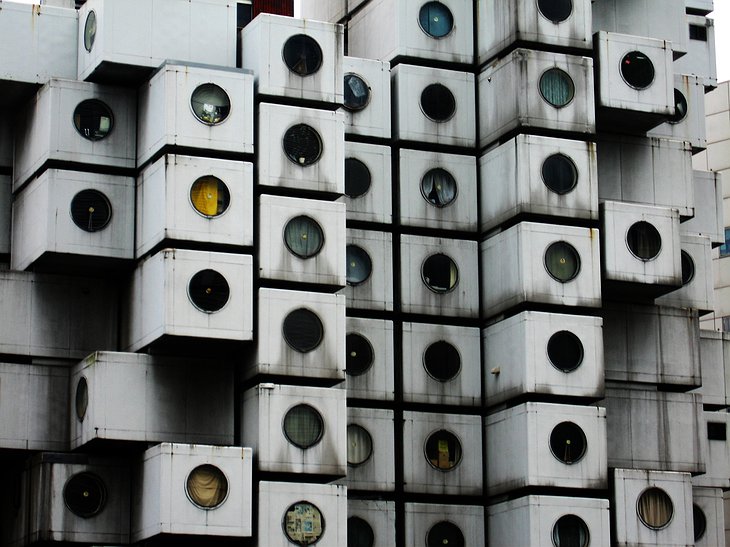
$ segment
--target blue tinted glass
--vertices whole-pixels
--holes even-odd
[[[446,36],[453,29],[453,16],[449,9],[443,4],[434,1],[424,4],[421,8],[419,14],[419,23],[423,30],[432,37],[439,38]]]
[[[718,249],[720,249],[719,253],[721,257],[730,256],[730,228],[725,228],[725,243]]]

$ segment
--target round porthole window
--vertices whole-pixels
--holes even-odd
[[[80,192],[75,195],[71,202],[71,216],[75,225],[81,229],[88,232],[95,232],[104,229],[111,220],[112,212],[111,204],[105,195],[97,190],[87,189]]]
[[[287,344],[295,350],[301,353],[306,353],[311,351],[319,346],[323,338],[324,332],[324,328],[320,319],[314,312],[304,308],[299,308],[289,313],[284,320],[283,325],[283,335]]]
[[[459,279],[458,268],[455,262],[449,256],[442,254],[435,254],[428,257],[424,262],[422,266],[422,278],[424,283],[433,291],[437,293],[445,293],[450,291],[456,287]]]
[[[544,160],[541,170],[542,179],[547,188],[556,194],[563,195],[569,193],[576,187],[578,180],[578,171],[572,159],[565,155],[560,153],[556,153],[551,155]]]
[[[359,425],[351,424],[347,428],[347,438],[348,442],[347,453],[347,461],[349,466],[357,466],[362,464],[368,460],[372,454],[372,438],[368,431]]]
[[[538,0],[538,10],[543,16],[554,23],[560,23],[569,18],[572,13],[573,7],[572,0]]]
[[[588,528],[585,522],[579,517],[575,515],[569,514],[559,518],[553,527],[552,536],[553,545],[556,547],[587,547],[590,541],[590,537]]]
[[[226,92],[218,85],[211,83],[207,83],[199,86],[194,90],[191,96],[191,107],[194,114],[198,120],[207,125],[215,125],[221,123],[228,117],[231,107],[230,99]]]
[[[319,44],[311,37],[303,34],[300,34],[289,37],[286,41],[283,48],[283,56],[286,66],[293,72],[304,77],[312,74],[318,71],[322,67],[323,54]]]
[[[283,525],[284,531],[289,541],[296,545],[303,546],[313,545],[321,539],[325,531],[325,521],[321,512],[316,506],[309,502],[305,501],[301,501],[291,505],[286,511],[284,518]]]
[[[71,512],[80,517],[85,518],[89,518],[94,516],[101,512],[104,507],[107,495],[105,486],[99,477],[91,473],[86,472],[82,472],[72,476],[67,482],[63,491],[63,497],[65,505]]]
[[[447,121],[454,115],[456,108],[456,101],[452,93],[446,86],[437,83],[429,85],[422,91],[420,101],[421,109],[428,118],[439,123]]]
[[[539,83],[539,87],[541,95],[548,103],[557,108],[563,107],[570,103],[574,97],[575,89],[574,84],[570,76],[563,70],[556,68],[551,68],[544,72],[541,77]]]
[[[324,424],[321,416],[317,410],[310,406],[305,404],[299,404],[288,411],[285,416],[283,427],[285,436],[290,443],[300,448],[305,449],[309,448],[317,444],[323,436]]]
[[[425,33],[434,38],[441,38],[447,36],[453,28],[453,15],[446,5],[440,2],[434,1],[425,3],[420,9],[419,14],[419,24],[421,28]]]
[[[699,541],[705,534],[707,525],[707,523],[705,515],[701,508],[697,505],[693,503],[693,522],[694,538],[695,542]]]
[[[224,307],[228,301],[230,296],[230,289],[228,283],[223,275],[216,271],[211,269],[205,269],[194,274],[190,280],[188,287],[188,291],[190,299],[195,306],[202,311],[209,313],[213,313],[218,311]]]
[[[296,164],[304,167],[309,166],[315,163],[320,159],[322,152],[322,142],[320,137],[316,130],[305,124],[298,124],[289,128],[285,133],[283,139],[283,146],[285,153],[289,160]]]
[[[425,450],[426,458],[430,465],[436,469],[443,471],[448,471],[456,467],[460,462],[462,454],[461,444],[455,435],[448,431],[444,430],[440,430],[431,434],[426,441]]]
[[[632,254],[644,261],[648,261],[657,257],[661,250],[661,237],[657,229],[650,223],[643,221],[639,221],[631,226],[628,231],[626,239],[628,247]]]
[[[204,464],[195,468],[189,473],[186,483],[186,491],[189,498],[195,505],[204,509],[213,509],[223,504],[227,497],[228,491],[228,482],[223,472],[218,468],[209,464]]]
[[[456,181],[452,175],[447,171],[441,168],[435,168],[428,171],[423,177],[421,181],[421,192],[423,197],[431,204],[437,207],[443,207],[449,205],[456,199],[457,193],[457,186]]]
[[[682,285],[686,285],[693,280],[695,273],[695,266],[693,261],[690,255],[685,251],[681,251],[681,259],[682,281]]]
[[[353,158],[347,158],[345,161],[345,194],[351,198],[357,198],[368,192],[371,184],[371,174],[367,166],[360,160]]]
[[[559,370],[567,373],[576,370],[582,363],[584,355],[583,345],[578,337],[570,331],[563,330],[555,333],[549,338],[547,345],[547,351],[548,357],[552,365]]]
[[[446,521],[442,521],[437,523],[428,530],[426,540],[427,547],[465,547],[465,539],[460,529],[453,523]]]
[[[423,360],[425,369],[430,376],[439,381],[444,382],[451,380],[459,374],[461,362],[458,350],[451,344],[443,340],[430,344],[424,353]]]
[[[97,27],[97,21],[95,12],[92,9],[88,14],[85,22],[84,31],[84,46],[87,51],[91,52],[94,44]]]
[[[347,519],[347,547],[373,547],[375,541],[373,529],[364,519],[354,516]]]
[[[88,384],[86,378],[82,377],[77,383],[75,395],[75,409],[78,420],[83,422],[88,406]]]
[[[304,259],[310,258],[318,254],[321,250],[324,243],[324,234],[319,224],[313,219],[307,216],[298,216],[288,221],[284,229],[284,239],[286,247],[295,255]]]
[[[640,90],[646,89],[653,83],[655,75],[655,70],[652,62],[647,55],[638,51],[631,51],[622,58],[620,70],[623,78],[626,83],[633,88]]]
[[[585,435],[582,429],[574,423],[570,422],[562,422],[553,429],[550,435],[550,447],[553,454],[558,460],[566,464],[571,464],[576,463],[582,459],[585,454],[587,443]]]
[[[344,103],[345,108],[351,111],[359,111],[365,108],[369,104],[371,89],[360,75],[349,73],[344,76]]]
[[[546,268],[551,277],[560,282],[565,283],[575,278],[578,274],[580,270],[580,259],[578,254],[574,247],[566,242],[562,241],[558,241],[550,245],[546,250],[544,258]]]
[[[685,97],[678,89],[674,89],[674,93],[675,111],[674,115],[670,117],[668,121],[671,123],[678,123],[682,121],[686,116],[688,112],[688,105],[687,101]]]
[[[659,488],[651,487],[644,491],[640,496],[637,503],[637,512],[642,523],[649,528],[656,530],[664,528],[669,524],[673,517],[673,504],[670,498],[666,492]]]
[[[111,110],[106,104],[99,100],[95,99],[87,99],[78,104],[73,113],[73,120],[76,129],[82,137],[92,141],[97,141],[102,139],[109,135],[113,128],[113,115]]]
[[[216,217],[224,213],[227,209],[230,203],[230,193],[225,183],[216,177],[212,176],[205,176],[197,179],[192,185],[190,189],[190,198],[193,208],[202,215],[208,218]]]
[[[363,374],[369,370],[372,365],[374,358],[374,354],[372,346],[364,336],[354,333],[346,335],[346,373],[351,376],[358,376]]]
[[[372,262],[367,252],[360,247],[355,245],[346,245],[346,257],[347,261],[346,270],[346,281],[348,285],[353,286],[359,285],[368,279],[372,271]]]

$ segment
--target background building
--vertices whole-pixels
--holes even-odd
[[[291,18],[291,3],[212,0],[59,0],[39,5],[0,3],[0,224],[0,275],[0,477],[0,544],[12,546],[48,542],[118,545],[476,545],[724,545],[723,493],[730,485],[724,334],[700,330],[700,319],[713,317],[712,253],[724,243],[721,181],[710,161],[717,132],[705,130],[705,93],[716,86],[711,0],[555,0],[332,0],[302,3],[303,20]]]

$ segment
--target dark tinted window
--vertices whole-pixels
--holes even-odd
[[[364,520],[358,517],[355,516],[348,518],[347,525],[347,547],[373,547],[374,543],[374,533],[371,526]]]
[[[550,447],[552,452],[557,459],[567,464],[572,464],[581,460],[585,454],[586,448],[586,440],[585,435],[581,428],[572,422],[562,422],[555,427],[551,433],[550,438]]]
[[[347,427],[347,461],[349,466],[357,466],[366,462],[372,454],[373,446],[372,437],[366,429],[356,424],[349,424]]]
[[[557,153],[546,158],[542,165],[541,172],[543,181],[550,190],[561,195],[569,193],[576,187],[578,180],[578,174],[577,169],[573,161],[567,156],[561,153]]]
[[[304,308],[300,308],[289,313],[284,320],[283,325],[283,335],[288,345],[297,351],[304,353],[314,350],[321,343],[324,333],[324,329],[321,321],[317,315],[313,312]]]
[[[314,164],[320,159],[322,152],[322,142],[320,137],[316,130],[305,124],[298,124],[289,128],[285,133],[283,139],[283,146],[285,153],[289,160],[298,165],[307,166]]]
[[[71,213],[72,219],[76,226],[87,232],[95,232],[101,230],[106,227],[111,219],[112,211],[110,202],[104,194],[96,190],[86,189],[76,194],[72,200],[71,205]]]
[[[431,434],[427,439],[425,449],[426,457],[430,464],[435,468],[443,471],[447,471],[457,466],[461,459],[461,444],[455,435],[448,431],[444,430],[440,430]]]
[[[229,299],[230,293],[230,289],[225,277],[215,270],[207,269],[198,272],[190,279],[188,290],[190,298],[194,305],[203,311],[212,313],[218,311],[223,308]]]
[[[458,284],[458,269],[455,262],[449,257],[443,254],[435,254],[427,258],[422,267],[422,278],[425,284],[434,292],[443,293],[450,291]]]
[[[364,336],[354,333],[346,335],[346,372],[348,375],[357,376],[365,373],[372,365],[374,357],[373,349],[370,343]]]
[[[419,24],[423,31],[435,38],[440,38],[449,34],[453,27],[453,15],[446,5],[440,2],[432,1],[423,5],[419,12]]]
[[[564,372],[570,372],[576,369],[581,365],[584,355],[583,346],[580,340],[576,335],[569,331],[563,330],[553,334],[548,341],[547,348],[548,357],[553,366]]]
[[[229,116],[231,105],[230,99],[225,91],[220,86],[211,83],[207,83],[199,86],[194,90],[191,96],[191,107],[198,120],[209,125],[215,125],[224,121]]]
[[[422,92],[420,100],[421,108],[427,117],[436,122],[444,122],[451,118],[454,114],[456,109],[456,101],[451,91],[445,86],[441,84],[431,84],[425,88]]]
[[[546,250],[544,259],[546,268],[549,274],[556,280],[564,283],[574,279],[578,274],[580,270],[580,259],[578,254],[573,246],[563,241],[552,243]]]
[[[696,543],[699,540],[705,535],[707,524],[706,518],[704,513],[701,508],[697,505],[693,503],[693,523],[694,539]]]
[[[566,20],[571,15],[573,7],[572,0],[538,0],[538,8],[540,12],[544,16],[551,21],[555,23],[559,23]]]
[[[726,422],[707,422],[707,436],[709,440],[720,440],[724,441],[727,440],[726,427]]]
[[[631,252],[638,258],[645,261],[654,259],[659,253],[661,249],[661,237],[657,229],[649,223],[644,221],[640,221],[632,225],[629,229],[627,235],[627,245]]]
[[[306,449],[318,443],[322,438],[324,427],[324,423],[321,416],[317,410],[310,406],[305,404],[301,404],[292,408],[286,413],[283,426],[285,436],[291,443],[300,448]]]
[[[73,118],[74,124],[77,130],[84,138],[94,141],[100,140],[106,137],[113,129],[113,115],[111,109],[104,103],[95,99],[90,99],[81,102],[74,111]]]
[[[638,51],[633,51],[626,54],[623,58],[621,64],[621,73],[625,81],[632,87],[640,90],[648,87],[654,82],[655,70],[653,64],[648,56]]]
[[[428,202],[437,207],[443,207],[450,204],[456,199],[457,193],[457,186],[456,181],[452,175],[447,171],[441,168],[435,168],[428,171],[423,177],[421,181],[421,192],[423,196]]]
[[[91,473],[86,472],[82,472],[72,476],[65,485],[63,493],[63,497],[65,504],[70,511],[76,515],[83,518],[89,518],[101,512],[104,507],[106,499],[106,490],[104,485],[100,478]]]
[[[586,547],[589,545],[590,537],[586,523],[579,517],[575,515],[564,515],[558,519],[553,528],[553,544],[557,547]]]
[[[695,268],[694,263],[690,255],[685,251],[681,251],[681,257],[682,279],[682,284],[685,285],[692,281],[694,277],[695,273]]]
[[[306,76],[316,72],[321,68],[323,56],[322,51],[318,43],[312,37],[302,34],[291,36],[285,43],[283,50],[283,55],[285,63],[290,70],[301,76]]]
[[[345,194],[351,198],[356,198],[362,196],[369,190],[371,183],[371,174],[367,166],[360,160],[353,158],[347,158],[345,161]]]
[[[436,524],[428,531],[426,541],[427,547],[465,547],[465,541],[462,531],[454,524],[447,521],[443,521]]]
[[[424,354],[423,360],[425,368],[430,375],[437,380],[444,382],[452,379],[459,373],[461,364],[459,352],[453,345],[445,341],[438,341],[428,346]]]
[[[321,250],[324,243],[324,236],[321,226],[313,219],[303,215],[294,218],[288,221],[284,229],[284,241],[287,248],[295,255],[301,258],[307,259],[317,255]]]
[[[707,41],[708,37],[707,28],[703,25],[689,25],[689,36],[691,40]]]
[[[347,245],[346,250],[346,258],[347,262],[346,269],[346,281],[348,285],[355,286],[360,284],[368,279],[372,271],[372,262],[367,252],[359,246],[353,245]]]
[[[349,73],[344,76],[344,105],[348,110],[355,111],[361,110],[367,106],[370,98],[370,88],[360,75]]]

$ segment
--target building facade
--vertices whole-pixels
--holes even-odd
[[[723,494],[730,486],[730,446],[727,441],[729,337],[699,327],[715,310],[712,257],[724,243],[720,170],[700,161],[713,151],[712,131],[705,130],[705,93],[717,86],[709,0],[303,0],[301,20],[291,17],[291,3],[214,0],[59,0],[36,6],[0,1],[0,256],[0,477],[0,544],[186,545],[455,546],[725,545]]]

